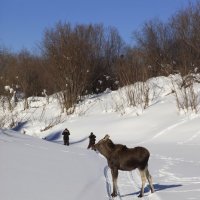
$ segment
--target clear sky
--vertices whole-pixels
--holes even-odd
[[[131,44],[132,40],[131,36],[134,31],[139,29],[145,21],[156,18],[166,21],[168,18],[178,10],[185,7],[189,4],[189,0],[0,0],[0,44],[15,52],[25,48],[33,52],[37,45],[42,39],[45,28],[53,27],[58,21],[67,22],[74,24],[102,23],[106,26],[113,26],[117,28],[121,36],[126,42]],[[195,2],[195,0],[190,0],[190,2]]]

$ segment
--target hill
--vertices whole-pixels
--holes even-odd
[[[154,91],[150,96],[152,97],[147,108],[140,106],[133,107],[129,105],[124,93],[127,90],[124,88],[120,91],[107,91],[103,94],[94,96],[90,96],[78,104],[75,113],[69,116],[60,113],[60,106],[52,95],[48,105],[45,98],[36,98],[31,100],[30,109],[25,111],[21,110],[20,103],[14,111],[18,114],[19,124],[12,130],[4,128],[0,130],[0,150],[1,154],[0,181],[0,192],[3,200],[34,200],[38,199],[45,200],[65,199],[74,200],[94,200],[111,199],[110,195],[112,186],[110,171],[104,158],[93,151],[86,149],[88,142],[88,136],[92,131],[97,136],[97,140],[101,139],[105,134],[109,134],[114,143],[121,143],[127,145],[128,147],[143,146],[149,149],[151,155],[149,163],[149,170],[152,175],[156,193],[150,194],[147,186],[145,189],[146,193],[143,199],[156,200],[199,199],[200,193],[200,176],[199,172],[200,160],[198,155],[200,140],[199,115],[191,113],[184,114],[177,110],[176,99],[171,90],[169,78],[161,77],[155,79],[149,80]],[[139,172],[137,170],[130,172],[119,172],[118,189],[119,196],[114,198],[127,200],[132,199],[136,199],[140,189],[141,182]],[[71,131],[69,148],[63,145],[61,131],[66,127]],[[199,84],[196,88],[199,95]]]

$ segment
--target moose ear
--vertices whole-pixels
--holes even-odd
[[[110,138],[110,136],[108,134],[106,135],[105,136],[103,139],[106,140]]]

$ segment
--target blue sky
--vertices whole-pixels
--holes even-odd
[[[187,6],[189,1],[187,0],[0,0],[0,44],[15,52],[20,51],[23,47],[33,52],[37,49],[37,45],[42,39],[45,28],[53,27],[58,20],[69,22],[74,24],[102,23],[106,26],[113,26],[117,28],[121,36],[127,43],[131,43],[133,41],[131,37],[133,32],[141,27],[144,22],[151,19],[158,18],[165,21],[178,10]]]

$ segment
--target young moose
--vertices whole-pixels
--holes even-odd
[[[148,170],[148,162],[150,154],[148,150],[146,148],[142,147],[128,148],[124,145],[119,144],[115,144],[109,139],[109,135],[107,135],[96,144],[93,147],[94,150],[98,150],[102,155],[106,157],[109,166],[111,170],[113,185],[113,193],[110,195],[113,197],[117,196],[117,184],[118,170],[129,171],[133,170],[137,168],[139,169],[142,181],[142,186],[140,194],[138,197],[143,197],[144,193],[144,187],[146,180],[147,179],[149,183],[152,194],[154,192],[154,188],[152,183],[152,179],[150,174]]]

